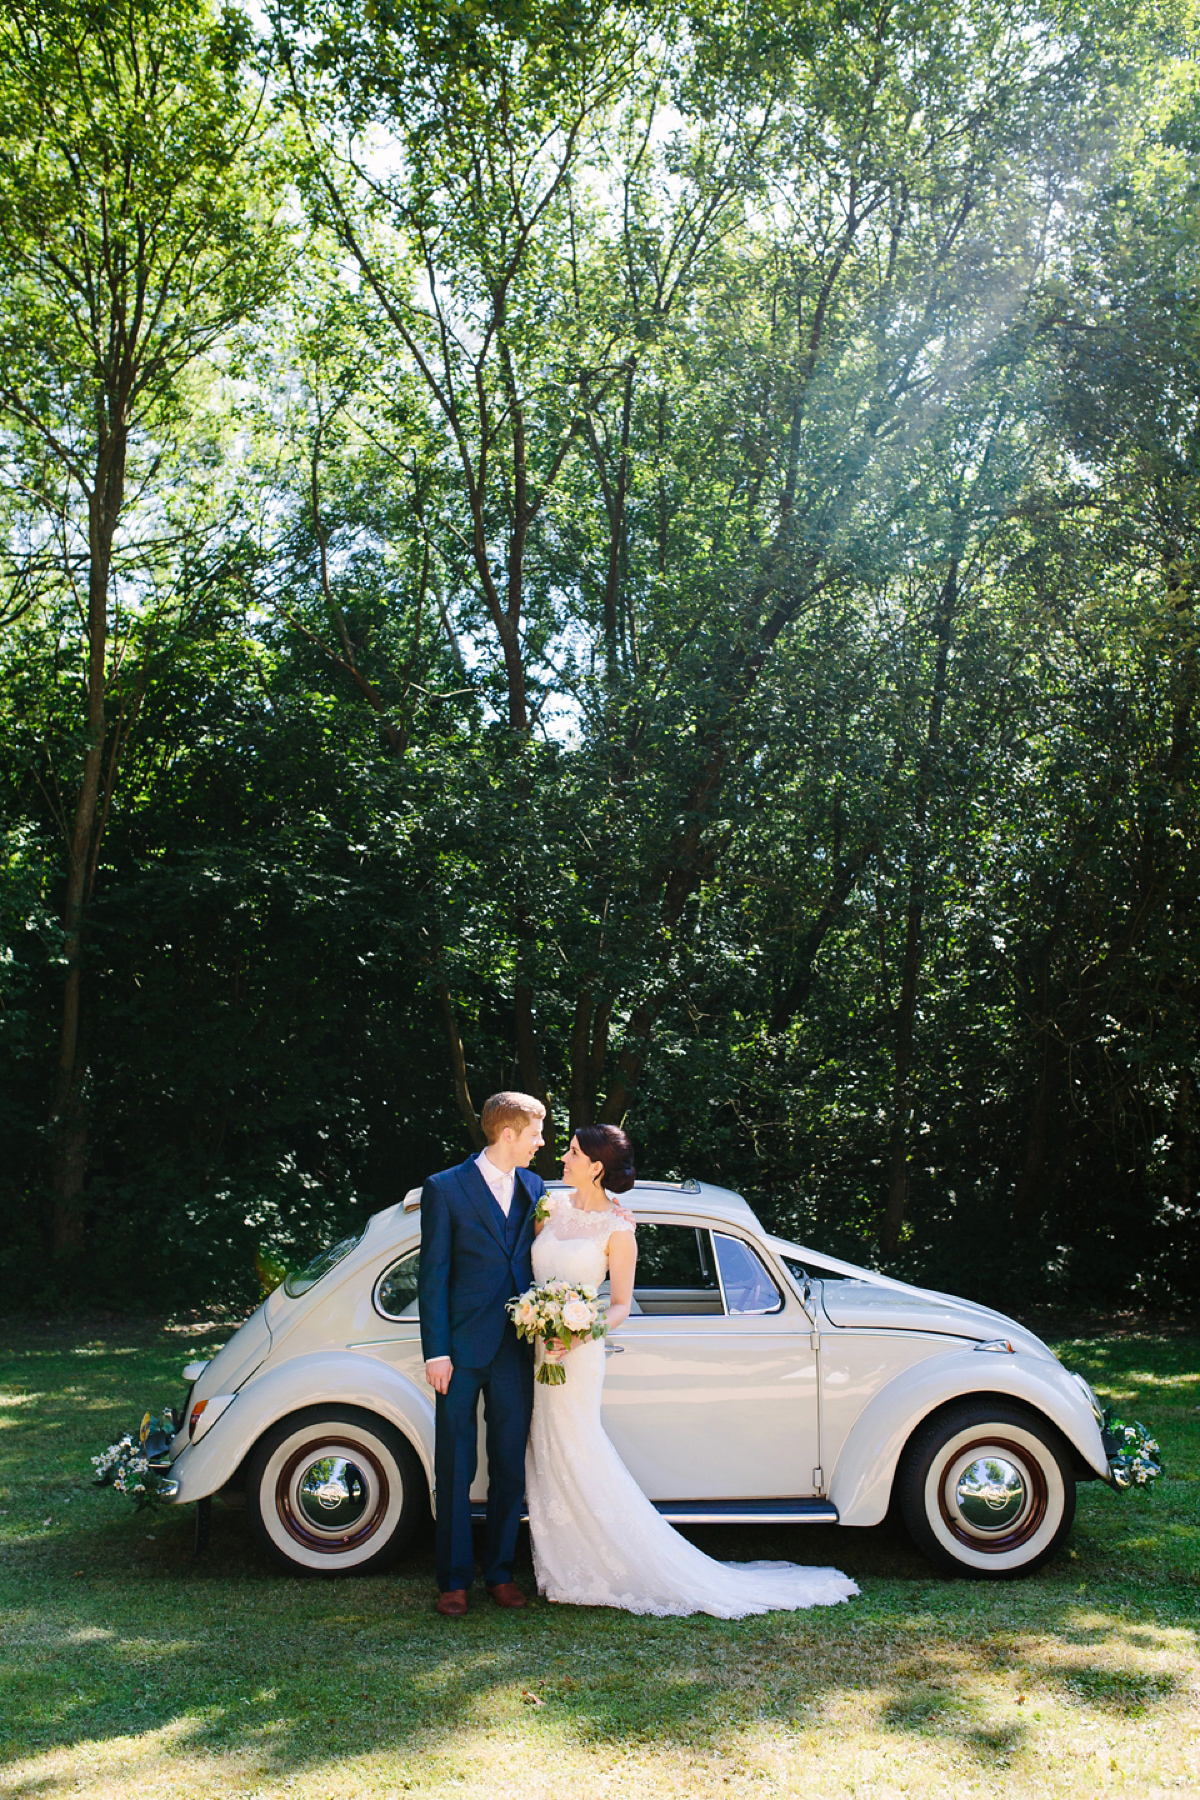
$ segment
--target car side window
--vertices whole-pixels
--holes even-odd
[[[721,1315],[723,1308],[710,1231],[701,1227],[637,1222],[637,1259],[634,1290],[635,1311],[647,1316]]]
[[[377,1282],[374,1297],[375,1309],[388,1319],[415,1320],[419,1317],[417,1291],[419,1268],[419,1251],[413,1251],[389,1267]]]
[[[783,1308],[783,1296],[754,1251],[740,1239],[716,1231],[713,1235],[727,1310],[731,1316],[775,1313]]]

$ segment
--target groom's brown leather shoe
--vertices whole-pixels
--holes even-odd
[[[527,1604],[527,1598],[521,1589],[514,1583],[512,1581],[487,1585],[487,1590],[495,1603],[506,1608],[521,1608]]]
[[[443,1615],[449,1617],[463,1617],[468,1611],[467,1595],[465,1589],[441,1591],[436,1604],[436,1610]]]

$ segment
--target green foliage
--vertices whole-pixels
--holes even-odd
[[[778,1229],[936,1284],[980,1294],[1183,1301],[1200,1291],[1196,1171],[1196,354],[1195,23],[1187,7],[1140,18],[1030,4],[725,6],[281,4],[262,44],[236,13],[83,9],[12,2],[0,8],[8,64],[0,79],[5,602],[0,603],[0,1113],[5,1264],[55,1304],[133,1269],[171,1303],[255,1293],[254,1254],[297,1261],[475,1142],[485,1092],[514,1083],[546,1095],[554,1147],[583,1119],[625,1118],[647,1172],[700,1174],[742,1189]],[[82,959],[81,1098],[89,1128],[82,1248],[51,1255],[45,1134],[65,957],[64,854],[95,730],[102,732]],[[82,634],[77,599],[96,571],[94,520],[70,498],[76,441],[118,390],[128,403],[130,482],[114,544],[114,582]],[[79,667],[103,618],[103,720],[81,706]]]
[[[99,407],[113,431],[112,396],[121,395],[129,424],[146,430],[189,366],[271,290],[271,268],[261,252],[274,227],[261,198],[244,190],[231,204],[231,184],[248,178],[247,146],[256,133],[254,108],[242,86],[248,27],[232,8],[215,17],[192,0],[149,6],[129,0],[115,6],[12,0],[0,11],[0,238],[4,303],[0,333],[0,401],[17,427],[31,431],[86,488],[90,478],[86,423]]]

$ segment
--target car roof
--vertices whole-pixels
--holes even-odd
[[[635,1214],[654,1212],[690,1217],[699,1212],[764,1231],[744,1197],[715,1184],[689,1179],[682,1181],[638,1179],[631,1190],[616,1197],[619,1203]],[[415,1187],[406,1192],[401,1207],[406,1214],[420,1205],[421,1187]],[[566,1190],[568,1184],[560,1180],[546,1182],[548,1191]]]
[[[745,1200],[734,1192],[709,1183],[638,1180],[631,1191],[618,1197],[635,1215],[678,1216],[681,1220],[719,1225],[726,1221],[765,1239],[764,1229]],[[409,1254],[416,1245],[419,1226],[417,1215],[422,1189],[414,1186],[404,1195],[403,1200],[370,1216],[358,1242],[338,1265],[333,1286],[356,1282],[363,1268],[380,1252]],[[564,1190],[568,1185],[560,1180],[546,1184],[550,1190]],[[321,1299],[327,1299],[334,1288],[321,1282]],[[307,1293],[295,1299],[308,1299]],[[309,1293],[316,1294],[316,1283]]]

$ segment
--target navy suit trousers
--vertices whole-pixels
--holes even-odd
[[[488,1584],[510,1581],[525,1491],[525,1454],[533,1401],[533,1361],[530,1348],[520,1341],[509,1323],[493,1360],[481,1369],[455,1364],[447,1393],[436,1400],[435,1475],[437,1494],[435,1550],[439,1591],[469,1588],[475,1573],[469,1493],[477,1465],[477,1410],[480,1393],[484,1397],[488,1481],[484,1576]]]

